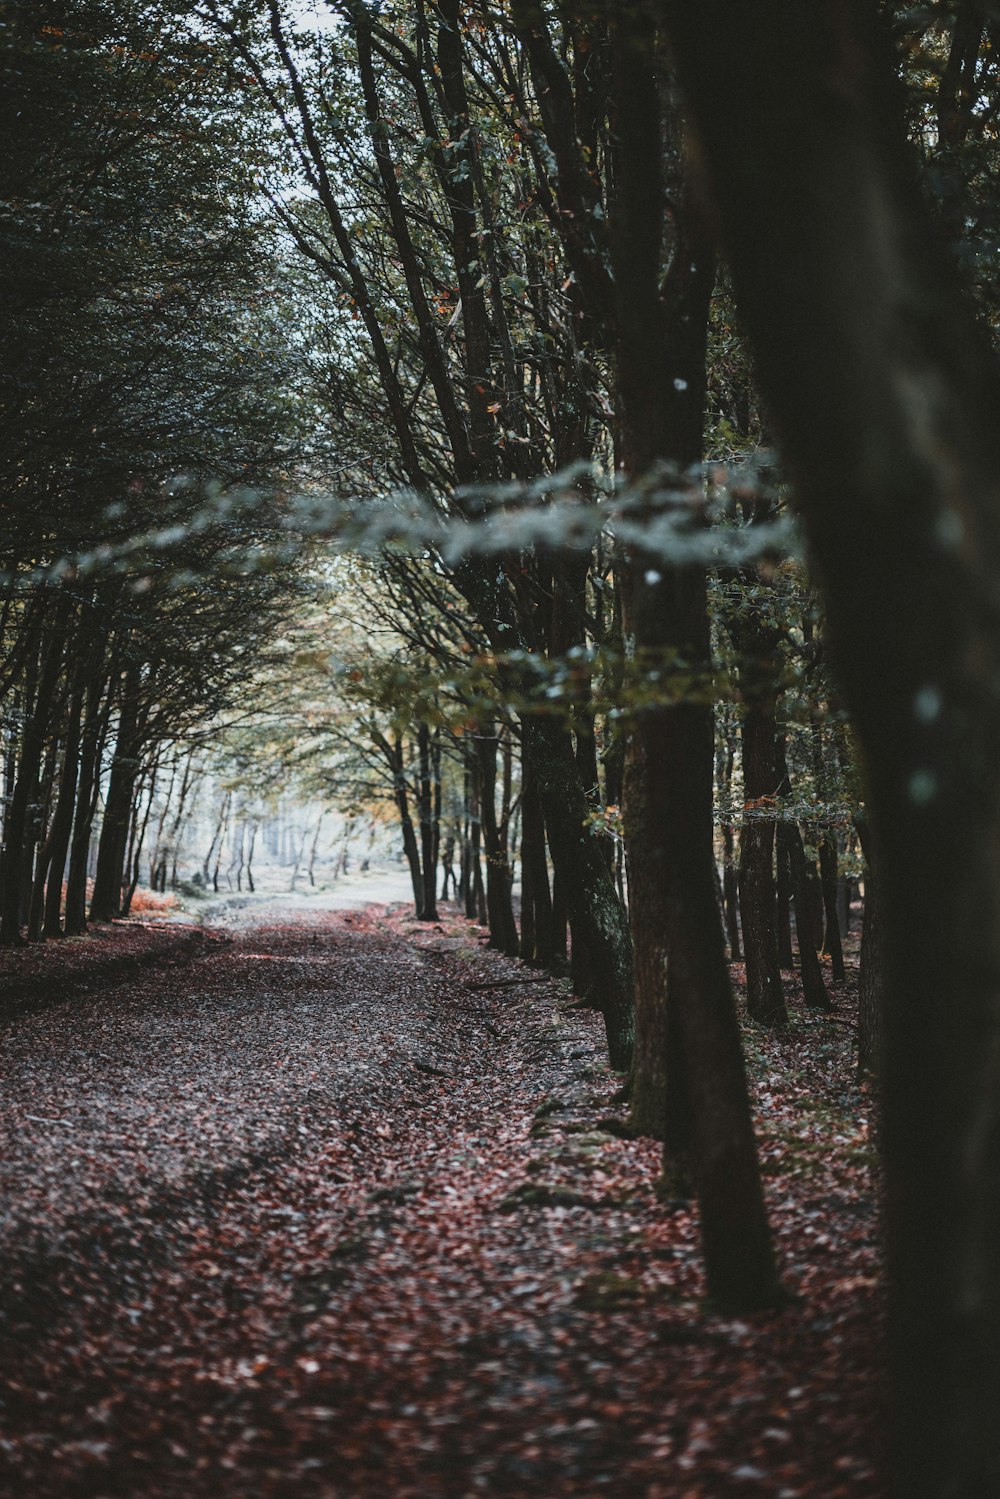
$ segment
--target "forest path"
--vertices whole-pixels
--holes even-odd
[[[0,1285],[0,1491],[18,1496],[201,1496],[620,1495],[876,1495],[870,1444],[863,1319],[783,1314],[751,1323],[711,1318],[703,1311],[693,1215],[652,1201],[657,1149],[601,1130],[617,1082],[604,1068],[600,1020],[568,1005],[560,987],[482,950],[467,924],[450,916],[431,929],[377,908],[245,931],[189,965],[147,972],[10,1024],[3,1035]]]

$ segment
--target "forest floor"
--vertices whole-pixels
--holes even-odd
[[[25,1499],[146,1495],[153,1499],[368,1499],[479,1495],[868,1499],[881,1494],[881,1321],[875,1193],[867,1100],[852,1081],[853,1032],[793,1007],[793,1024],[780,1038],[747,1033],[769,1203],[790,1303],[778,1313],[732,1318],[705,1305],[696,1217],[689,1204],[656,1202],[657,1146],[615,1134],[623,1116],[597,1016],[573,1006],[562,986],[485,950],[479,930],[454,915],[421,927],[397,909],[359,911],[279,913],[207,937],[151,926],[9,956],[0,974],[14,989],[0,1033],[0,1492]]]

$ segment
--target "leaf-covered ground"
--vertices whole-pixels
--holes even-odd
[[[638,1496],[703,1499],[724,1495],[861,1499],[880,1494],[880,1325],[874,1192],[865,1103],[851,1083],[850,1030],[802,1017],[780,1039],[749,1037],[769,1197],[786,1283],[796,1298],[779,1314],[731,1319],[705,1308],[693,1212],[654,1200],[657,1147],[614,1135],[616,1079],[605,1070],[600,1020],[569,1005],[560,987],[490,953],[458,917],[428,929],[378,908],[242,932],[198,955],[152,946],[150,966],[118,977],[98,964],[66,1001],[32,1009],[5,1022],[0,1110],[0,1491],[18,1496],[233,1496]],[[80,968],[81,943],[44,957],[52,987]]]

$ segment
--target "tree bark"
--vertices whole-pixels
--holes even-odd
[[[38,785],[46,734],[64,653],[62,627],[66,614],[58,608],[46,636],[40,643],[41,656],[36,680],[26,691],[26,718],[17,765],[17,775],[5,824],[5,837],[0,869],[2,904],[0,908],[0,946],[21,943],[21,921],[26,878],[30,879],[31,845],[29,841],[29,810]]]
[[[730,962],[740,962],[743,956],[739,920],[738,874],[735,864],[735,842],[733,825],[727,823],[723,825],[722,832],[724,855],[723,876],[723,891],[724,913],[729,951]]]
[[[842,982],[846,976],[841,935],[839,907],[839,895],[841,883],[838,871],[838,856],[836,835],[828,828],[821,831],[819,841],[820,876],[823,900],[824,916],[823,952],[829,955],[831,962],[831,973],[835,981]]]
[[[435,828],[433,771],[430,728],[424,721],[418,724],[418,753],[419,765],[418,810],[420,830],[420,861],[422,894],[418,911],[418,919],[429,922],[438,920],[436,901],[436,835]]]
[[[101,829],[90,912],[90,921],[107,922],[120,914],[124,882],[124,868],[134,788],[139,769],[137,732],[139,715],[140,680],[138,667],[130,666],[125,674],[115,747]]]
[[[807,1007],[829,1011],[835,1008],[827,991],[818,954],[823,936],[817,922],[816,876],[815,867],[807,857],[801,833],[797,824],[790,824],[788,838],[792,891],[800,972],[802,980],[804,1001]]]
[[[668,1016],[670,1005],[665,900],[667,888],[652,841],[653,833],[648,795],[649,773],[644,754],[644,735],[631,734],[625,760],[626,856],[629,898],[628,911],[633,940],[636,1016],[636,1044],[631,1077],[629,1123],[633,1132],[662,1141],[666,1138],[668,1111],[668,1071],[671,1048],[681,1043],[676,1026],[670,1031]],[[665,1173],[679,1181],[688,1179],[692,1125],[680,1119],[684,1104],[689,1105],[682,1056],[679,1052],[670,1079],[677,1083],[677,1097],[670,1099],[675,1112],[672,1142],[682,1141],[683,1162],[672,1168],[665,1159]],[[680,1195],[675,1182],[671,1195]]]
[[[789,887],[795,914],[795,925],[804,1002],[808,1008],[830,1010],[834,1008],[827,992],[818,955],[822,940],[821,912],[822,904],[815,867],[807,858],[799,826],[794,822],[783,823],[785,849],[788,861]],[[791,787],[787,764],[784,733],[775,738],[775,758],[779,779],[779,793],[789,795]]]
[[[68,868],[64,928],[66,935],[81,935],[87,928],[87,880],[91,835],[96,808],[99,784],[99,770],[111,704],[104,694],[111,691],[104,670],[91,677],[87,690],[81,739],[80,766]]]
[[[25,899],[21,909],[26,909],[28,941],[43,941],[44,892],[51,854],[52,840],[47,828],[59,757],[59,740],[53,729],[58,710],[54,705],[50,721],[46,728],[48,742],[43,770],[37,791],[27,850],[35,849],[34,874],[32,879],[29,858],[26,857]]]
[[[48,938],[62,936],[61,918],[64,874],[69,851],[80,766],[80,746],[84,691],[81,671],[69,704],[58,795],[49,835],[50,847],[44,905],[43,935]]]
[[[570,922],[585,924],[590,937],[593,966],[594,997],[604,1019],[612,1068],[627,1070],[630,1064],[634,1037],[631,946],[626,917],[598,840],[592,836],[586,822],[589,808],[568,734],[556,720],[527,712],[522,719],[522,746],[532,762],[555,866],[565,895]]]
[[[788,823],[779,821],[776,831],[776,940],[779,969],[786,972],[794,969],[794,957],[791,926],[791,910],[792,894],[790,846],[792,831]]]
[[[882,1017],[884,1001],[884,968],[882,948],[882,922],[880,910],[879,872],[872,831],[869,825],[861,822],[859,829],[865,860],[865,889],[860,956],[858,1046],[858,1076],[864,1079],[878,1076],[881,1064]]]
[[[486,861],[486,897],[491,946],[510,956],[516,956],[518,951],[518,937],[511,899],[512,877],[505,840],[502,836],[496,813],[496,759],[499,737],[485,725],[475,743],[480,770],[481,817]]]
[[[759,1173],[719,903],[713,841],[714,717],[711,702],[712,659],[705,570],[697,564],[678,564],[636,547],[628,560],[626,628],[633,633],[637,668],[666,683],[668,701],[636,711],[632,725],[642,796],[638,817],[625,805],[631,876],[659,906],[637,932],[650,947],[637,970],[653,985],[637,996],[637,1025],[655,1038],[638,1053],[647,1059],[656,1043],[668,1045],[666,1079],[683,1067],[683,1094],[689,1103],[693,1160],[709,1291],[721,1305],[748,1307],[773,1303],[779,1290]],[[656,37],[648,9],[640,5],[615,13],[612,28],[614,126],[618,144],[614,200],[609,220],[615,287],[615,336],[622,415],[622,447],[627,475],[647,484],[665,460],[681,472],[701,460],[708,304],[714,280],[714,258],[699,232],[675,114],[665,111],[656,75]],[[677,210],[671,270],[661,287],[665,194],[662,152],[665,132],[675,153]],[[683,695],[672,701],[669,664],[680,662],[689,682]],[[677,505],[675,478],[666,497],[646,509]],[[633,1095],[646,1092],[646,1073],[633,1072]],[[677,1171],[667,1135],[665,1173]],[[681,1047],[672,1065],[668,1047],[674,1034]],[[652,1094],[662,1086],[660,1069],[649,1080]]]
[[[746,810],[740,838],[739,887],[741,924],[746,965],[748,1014],[754,1022],[771,1028],[787,1024],[787,1014],[778,961],[776,922],[776,896],[773,871],[775,833],[774,800],[778,782],[774,753],[775,725],[772,690],[763,702],[753,700],[760,696],[747,688],[750,704],[745,708],[742,726],[742,757]],[[751,668],[744,666],[743,677],[748,676]]]
[[[550,967],[554,959],[552,928],[552,903],[546,854],[543,816],[534,775],[526,759],[522,767],[521,868],[522,872],[520,956],[529,963],[542,967]]]
[[[393,777],[394,794],[399,817],[405,856],[410,874],[414,898],[415,915],[418,920],[423,919],[425,894],[425,887],[420,858],[420,850],[409,808],[408,790],[405,771],[403,743],[401,736],[396,735],[390,749],[390,761]]]
[[[748,6],[716,0],[662,0],[713,183],[743,318],[754,346],[762,387],[781,437],[824,584],[831,646],[862,748],[878,851],[884,960],[883,1115],[897,1492],[908,1499],[974,1499],[1000,1492],[1000,929],[1000,638],[996,586],[1000,570],[1000,386],[994,361],[956,283],[904,142],[901,106],[873,6],[855,2],[799,7],[771,0]]]

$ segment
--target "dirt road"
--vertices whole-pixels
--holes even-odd
[[[656,1147],[608,1132],[618,1080],[606,1072],[599,1019],[568,1006],[560,986],[488,953],[457,917],[431,929],[371,908],[242,930],[195,961],[145,972],[12,1022],[3,1033],[0,1283],[0,1492],[18,1496],[150,1496],[154,1499],[455,1495],[821,1496],[876,1495],[870,1249],[857,1228],[867,1200],[846,1180],[810,1182],[800,1203],[788,1196],[781,1231],[800,1246],[817,1191],[852,1239],[821,1254],[822,1284],[846,1284],[839,1298],[744,1323],[711,1316],[702,1305],[695,1219],[685,1206],[655,1203]]]

